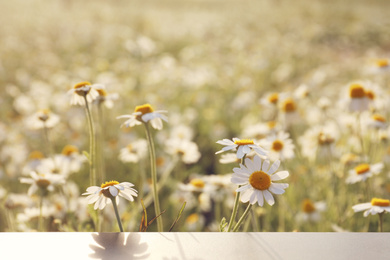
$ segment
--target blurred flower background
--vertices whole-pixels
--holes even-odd
[[[122,201],[118,207],[125,231],[138,231],[143,213],[140,198],[144,201],[150,220],[154,217],[150,168],[144,129],[120,127],[123,122],[117,116],[133,114],[135,106],[151,103],[156,109],[167,111],[168,122],[164,121],[162,130],[153,130],[161,209],[165,232],[172,225],[184,201],[186,206],[173,231],[219,231],[221,219],[229,217],[233,207],[236,187],[229,179],[240,161],[232,153],[214,154],[223,147],[215,142],[224,139],[249,139],[271,153],[271,160],[281,160],[280,170],[289,170],[288,188],[284,194],[275,196],[275,205],[254,206],[243,231],[377,231],[378,218],[354,213],[352,206],[375,198],[390,199],[390,130],[387,123],[390,115],[390,33],[389,2],[384,0],[371,1],[247,0],[116,0],[112,1],[40,0],[13,0],[0,3],[0,86],[2,93],[0,99],[0,231],[35,231],[39,226],[45,231],[116,231],[117,225],[110,206],[96,213],[81,194],[90,186],[88,160],[86,155],[89,150],[89,129],[83,106],[73,106],[68,92],[77,84],[85,81],[104,86],[95,90],[100,96],[89,104],[96,129],[96,172],[100,183],[114,179],[133,183],[139,195],[134,202]],[[29,186],[20,181],[32,176],[29,183],[46,192],[28,192]],[[390,231],[390,219],[384,215],[383,230]],[[61,182],[51,183],[51,177],[61,174]],[[244,212],[246,205],[238,206],[238,217]],[[157,231],[154,222],[147,231]]]

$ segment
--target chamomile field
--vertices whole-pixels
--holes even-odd
[[[0,231],[75,231],[90,232],[177,231],[228,232],[239,231],[262,232],[390,232],[390,147],[390,22],[388,1],[235,0],[153,0],[139,1],[14,0],[0,2],[0,105]]]

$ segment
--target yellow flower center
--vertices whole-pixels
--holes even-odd
[[[357,166],[354,169],[357,174],[363,174],[369,171],[370,169],[370,168],[369,164],[361,164]]]
[[[361,85],[357,84],[352,84],[349,89],[349,93],[351,98],[362,98],[366,96],[366,93],[364,89]]]
[[[269,175],[266,173],[262,171],[256,171],[252,173],[249,178],[249,182],[252,187],[259,190],[266,190],[270,187],[271,183],[271,179]]]
[[[278,151],[282,150],[284,146],[283,142],[279,140],[275,140],[272,144],[272,150],[277,151]]]
[[[247,145],[254,144],[253,140],[249,139],[241,139],[243,140],[238,140],[234,141],[234,145],[235,144],[239,146],[243,145]]]
[[[385,207],[390,206],[390,200],[383,199],[377,198],[373,198],[371,201],[371,205],[376,206],[380,206]]]
[[[310,199],[305,199],[302,204],[302,208],[303,212],[307,213],[311,213],[315,211],[315,207],[313,203]]]
[[[46,179],[40,179],[36,181],[37,186],[44,189],[48,187],[50,185],[50,181]]]
[[[33,151],[29,154],[29,159],[32,160],[36,160],[43,159],[44,157],[43,153],[37,150]]]
[[[375,63],[377,67],[382,68],[384,68],[390,66],[389,61],[390,60],[384,59],[377,59]]]
[[[106,90],[102,89],[97,89],[97,91],[99,94],[99,96],[104,97],[108,96],[107,95],[107,94]]]
[[[38,119],[44,122],[48,120],[49,119],[49,115],[50,111],[49,109],[43,109],[39,111],[38,112]]]
[[[283,104],[282,109],[284,112],[294,112],[296,109],[296,105],[293,99],[291,98],[286,98],[288,99],[284,100]]]
[[[186,222],[190,224],[197,223],[199,220],[199,215],[196,213],[194,213],[190,215],[186,218]]]
[[[77,83],[73,88],[75,89],[75,93],[81,96],[85,96],[90,92],[90,88],[89,88],[86,90],[81,90],[79,89],[85,86],[89,86],[92,84],[88,82],[79,82],[81,83]]]
[[[145,105],[136,106],[135,111],[136,112],[141,112],[142,114],[142,115],[153,112],[154,110],[150,104],[143,104]]]
[[[63,149],[61,153],[63,154],[61,155],[69,156],[73,154],[74,153],[78,153],[79,151],[77,147],[72,145],[66,145]]]
[[[321,145],[328,145],[334,142],[334,139],[321,132],[320,131],[318,138],[318,143]]]
[[[372,119],[375,119],[373,120],[381,122],[385,123],[386,121],[386,119],[382,116],[378,114],[374,114],[372,117]]]
[[[106,181],[106,182],[101,184],[101,188],[103,189],[109,186],[113,186],[119,184],[119,182],[113,180],[111,181]]]
[[[374,92],[370,90],[366,90],[365,93],[367,97],[371,100],[374,100],[375,98],[375,93]]]
[[[133,146],[130,144],[129,143],[126,147],[129,152],[133,152],[134,150],[133,151]]]
[[[204,181],[200,179],[194,178],[196,179],[192,179],[190,182],[190,184],[196,187],[197,188],[203,188],[205,185]]]
[[[276,104],[277,103],[279,98],[278,93],[273,93],[268,96],[268,101],[273,104]]]
[[[268,122],[267,123],[268,127],[271,129],[273,129],[276,125],[276,121],[270,121]]]

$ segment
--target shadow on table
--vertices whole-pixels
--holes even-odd
[[[106,260],[127,259],[144,259],[148,258],[149,254],[147,252],[148,246],[146,242],[140,243],[141,237],[138,233],[129,233],[125,242],[125,233],[96,233],[91,235],[97,244],[98,245],[88,245],[95,252],[89,255],[90,258]]]

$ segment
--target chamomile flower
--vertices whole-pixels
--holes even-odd
[[[119,97],[118,93],[108,93],[103,85],[101,85],[101,87],[96,89],[99,95],[96,97],[95,102],[100,105],[100,104],[104,104],[106,108],[110,109],[113,107],[114,103],[114,101],[118,99]]]
[[[369,100],[364,87],[363,84],[359,83],[353,83],[349,85],[349,98],[348,107],[350,112],[360,112],[365,111],[369,109]]]
[[[300,117],[297,109],[297,105],[296,101],[292,98],[288,97],[286,98],[280,102],[280,108],[281,114],[280,114],[282,122],[284,123],[285,127],[288,127],[300,121]]]
[[[369,164],[364,163],[357,166],[349,171],[349,175],[346,180],[346,183],[351,184],[359,182],[364,181],[368,178],[378,174],[383,170],[384,164],[382,163],[378,163],[370,165],[371,164]]]
[[[58,124],[60,120],[58,115],[57,115],[53,113],[48,109],[43,109],[38,111],[32,115],[28,118],[27,117],[26,124],[27,124],[29,128],[34,129],[51,128]]]
[[[322,212],[327,209],[326,208],[326,204],[324,201],[314,202],[309,199],[305,199],[302,203],[302,211],[297,214],[295,219],[299,222],[317,222],[321,220],[321,212]]]
[[[266,139],[261,140],[260,143],[265,149],[269,151],[268,157],[272,160],[276,160],[280,159],[281,160],[290,159],[294,157],[294,145],[289,137],[289,134],[283,131],[281,131],[274,135],[270,136]]]
[[[45,174],[32,171],[30,174],[31,178],[20,178],[20,182],[22,183],[31,184],[30,188],[28,190],[28,195],[31,196],[36,192],[40,192],[41,195],[45,195],[49,192],[55,191],[54,190],[56,185],[63,184],[65,183],[65,179],[63,175],[47,173]]]
[[[143,104],[145,105],[136,106],[134,113],[130,115],[126,115],[118,116],[117,119],[126,118],[128,119],[121,126],[132,127],[136,125],[141,125],[142,123],[146,123],[150,122],[153,128],[160,130],[162,129],[162,120],[163,120],[168,123],[168,118],[162,113],[166,113],[168,112],[164,110],[160,110],[154,111],[153,107],[149,104]]]
[[[106,205],[111,203],[111,199],[116,199],[116,203],[119,203],[118,195],[130,201],[134,201],[134,197],[138,197],[137,191],[133,188],[133,184],[128,182],[124,182],[120,183],[116,181],[111,181],[103,183],[99,188],[99,186],[92,186],[87,188],[86,192],[81,195],[89,195],[85,198],[87,198],[88,205],[89,204],[95,203],[94,208],[95,210],[98,209],[102,210]]]
[[[380,73],[389,72],[390,70],[390,59],[384,58],[380,58],[382,59],[377,59],[373,61],[372,65],[370,68],[370,72],[375,73]]]
[[[232,140],[226,139],[221,140],[217,141],[218,144],[225,145],[220,151],[216,152],[216,154],[218,154],[226,151],[238,149],[236,155],[238,159],[245,157],[243,156],[250,153],[252,149],[257,153],[260,155],[265,156],[267,155],[267,151],[265,150],[261,147],[255,144],[253,140],[249,139],[243,139],[233,138]]]
[[[128,162],[132,163],[136,163],[141,159],[145,157],[147,153],[147,141],[144,139],[139,139],[129,144],[125,147],[120,150],[119,158],[122,162],[126,163]]]
[[[385,129],[387,126],[387,121],[385,117],[379,114],[373,114],[369,119],[367,123],[367,126],[375,129]]]
[[[359,212],[364,211],[364,217],[367,217],[369,214],[376,215],[377,213],[390,212],[390,200],[383,199],[379,198],[374,198],[370,201],[372,202],[358,204],[353,206],[352,208],[355,212]]]
[[[170,138],[172,139],[167,139],[165,143],[167,150],[166,148],[167,153],[174,155],[179,155],[182,161],[186,164],[192,164],[197,162],[201,156],[197,144],[189,140],[177,138]]]
[[[89,103],[96,99],[99,95],[98,91],[96,90],[103,88],[103,86],[99,84],[95,84],[93,85],[89,82],[80,82],[75,85],[72,89],[68,91],[68,94],[71,95],[71,105],[84,105],[85,103],[85,98]]]
[[[275,202],[273,195],[270,193],[279,194],[283,194],[289,185],[286,183],[275,183],[273,182],[287,178],[289,175],[288,171],[284,171],[276,172],[280,165],[280,161],[275,161],[270,168],[270,161],[266,160],[262,161],[260,157],[256,155],[253,160],[253,161],[247,158],[245,160],[245,166],[240,163],[240,168],[234,168],[231,180],[234,184],[243,185],[237,189],[236,192],[242,192],[241,201],[245,203],[248,202],[253,205],[257,202],[259,206],[263,206],[265,200],[271,207]]]

